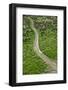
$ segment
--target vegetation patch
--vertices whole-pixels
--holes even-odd
[[[34,23],[34,25],[37,30],[39,34],[39,42],[40,50],[46,55],[50,58],[54,60],[57,60],[57,17],[55,16],[32,16],[24,15],[23,18],[23,41],[22,39],[23,45],[23,68],[22,66],[23,73],[24,75],[31,74],[36,74],[47,73],[48,71],[48,65],[45,63],[44,62],[41,58],[37,56],[33,49],[33,45],[35,37],[34,32],[31,28],[30,25],[30,20],[29,22],[28,17],[31,17]]]

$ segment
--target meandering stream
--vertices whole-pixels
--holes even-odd
[[[33,20],[29,17],[28,18],[30,21],[30,26],[33,31],[34,31],[35,35],[34,44],[33,45],[33,49],[34,51],[37,55],[38,56],[47,64],[49,65],[49,72],[57,72],[57,65],[55,61],[54,63],[51,59],[50,61],[50,58],[49,58],[40,50],[39,45],[39,36],[38,32],[34,26],[34,24]]]

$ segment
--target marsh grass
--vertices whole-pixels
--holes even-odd
[[[23,41],[22,39],[23,45],[23,58],[22,62],[23,60],[23,66],[22,64],[23,68],[22,66],[23,70],[22,68],[23,72],[21,72],[25,75],[37,74],[46,73],[48,72],[48,65],[45,63],[44,62],[42,59],[37,56],[33,49],[34,37],[35,39],[34,35],[34,32],[33,31],[30,27],[30,23],[27,18],[28,16],[23,16],[24,21],[22,22],[24,22],[23,27],[24,25],[23,32]],[[57,24],[56,26],[57,22],[56,20],[58,18],[56,17],[53,18],[52,15],[51,17],[49,16],[48,18],[47,16],[43,17],[41,15],[41,21],[39,16],[29,16],[30,17],[32,18],[35,24],[35,28],[38,30],[39,36],[39,45],[42,52],[46,55],[53,60],[57,60]],[[48,19],[52,21],[52,18],[53,20],[52,25],[51,22],[46,23],[45,20]]]

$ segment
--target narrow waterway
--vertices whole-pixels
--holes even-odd
[[[35,35],[35,37],[33,47],[34,51],[37,55],[38,56],[47,64],[49,65],[49,72],[57,72],[57,64],[54,62],[49,59],[51,58],[49,58],[40,50],[39,45],[39,36],[38,32],[34,26],[34,24],[33,20],[29,17],[28,18],[30,21],[30,26],[33,31],[34,31]]]

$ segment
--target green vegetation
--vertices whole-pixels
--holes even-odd
[[[39,32],[39,34],[40,40],[39,38],[40,47],[41,51],[46,55],[53,60],[56,60],[57,58],[57,34],[56,36],[57,31],[53,31],[53,30],[48,29],[45,31],[42,32],[44,33]]]
[[[55,16],[29,16],[25,15],[27,16],[23,16],[23,27],[24,25],[23,30],[23,55],[24,53],[23,58],[23,72],[24,76],[26,74],[36,74],[47,73],[48,71],[48,65],[41,60],[41,58],[39,58],[36,54],[33,49],[34,37],[35,39],[34,34],[34,33],[30,26],[30,21],[29,23],[28,17],[31,17],[33,19],[35,26],[35,27],[38,31],[39,35],[39,45],[42,52],[50,58],[54,60],[58,59],[57,58],[57,17]]]

